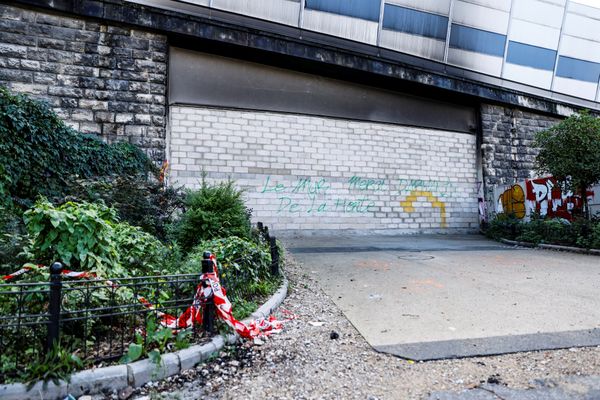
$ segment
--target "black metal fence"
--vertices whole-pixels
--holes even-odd
[[[280,257],[280,253],[279,248],[277,245],[277,240],[275,236],[270,235],[268,227],[261,222],[257,222],[257,227],[258,231],[269,245],[270,249],[271,261],[271,274],[275,276],[279,275]]]
[[[49,283],[21,283],[0,285],[0,303],[2,307],[0,314],[0,382],[18,375],[21,368],[33,362],[39,362],[55,343],[59,343],[61,348],[74,352],[88,365],[119,359],[127,351],[129,344],[135,341],[136,331],[144,337],[149,318],[158,319],[158,314],[162,312],[178,316],[191,305],[199,279],[199,274],[151,276],[105,280],[72,280],[62,279],[59,273],[52,273]],[[198,340],[202,333],[201,327],[192,327],[191,332],[192,340]],[[154,306],[151,310],[141,303],[138,296],[143,297]]]
[[[117,360],[125,354],[130,344],[136,341],[136,333],[146,340],[146,328],[150,319],[158,320],[161,312],[179,317],[192,303],[202,274],[187,274],[117,278],[108,280],[70,279],[61,276],[61,265],[57,263],[50,268],[50,278],[48,282],[38,283],[20,283],[0,284],[0,383],[18,377],[23,368],[35,362],[42,362],[55,343],[70,353],[76,353],[86,365],[96,365]],[[188,341],[198,343],[214,332],[214,307],[209,301],[203,310],[203,325],[190,327]],[[272,262],[270,274],[279,275],[280,254],[275,237],[269,235],[268,229],[259,223],[259,232],[270,246]],[[221,277],[221,282],[230,294],[240,290],[246,278],[240,276]],[[140,296],[154,306],[150,309],[142,304]],[[203,262],[201,273],[209,269],[208,262]]]

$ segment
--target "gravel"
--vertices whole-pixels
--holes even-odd
[[[226,348],[216,359],[162,382],[153,383],[135,391],[133,398],[142,399],[366,399],[424,399],[432,392],[470,389],[489,383],[505,385],[512,388],[533,388],[532,380],[570,375],[595,375],[600,371],[600,347],[521,353],[498,356],[424,362],[417,362],[375,352],[319,287],[316,275],[301,266],[288,255],[285,271],[290,282],[289,294],[280,309],[286,309],[297,315],[297,319],[287,322],[282,333],[273,335],[256,345],[250,342]]]

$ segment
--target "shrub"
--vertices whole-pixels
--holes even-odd
[[[167,248],[155,237],[137,227],[132,226],[126,223],[114,224],[113,231],[114,239],[120,263],[124,268],[124,274],[121,276],[133,276],[159,274],[172,272],[164,269],[168,265],[167,261],[169,256]]]
[[[39,200],[24,216],[27,229],[33,241],[31,250],[36,262],[48,265],[58,260],[71,269],[79,269],[95,272],[104,277],[127,277],[152,273],[160,269],[160,264],[165,257],[166,249],[156,238],[138,228],[125,223],[119,223],[115,210],[98,203],[81,203],[69,202],[57,207],[45,200]]]
[[[567,220],[559,218],[547,219],[542,221],[540,234],[544,243],[567,245],[573,244],[575,241],[572,236],[572,230],[573,226],[572,223]]]
[[[73,196],[79,200],[93,202],[102,201],[116,210],[120,220],[139,227],[162,240],[166,240],[169,226],[176,211],[183,207],[183,196],[181,188],[167,187],[160,183],[155,181],[141,179],[135,176],[120,176],[94,180],[79,180]]]
[[[497,218],[493,220],[489,223],[485,233],[489,237],[495,239],[504,238],[533,243],[537,244],[542,243],[582,247],[589,248],[600,248],[600,222],[594,219],[590,220],[583,218],[577,218],[572,221],[558,218],[552,219],[544,219],[533,214],[530,221],[526,222],[506,217],[500,214]]]
[[[251,238],[250,210],[245,207],[242,197],[243,192],[235,188],[233,181],[222,182],[216,185],[209,185],[203,180],[201,188],[197,190],[188,192],[185,201],[185,210],[176,228],[176,236],[184,251],[190,250],[204,240],[233,236],[247,239]]]
[[[104,144],[97,136],[80,134],[68,126],[45,104],[31,99],[23,95],[11,95],[6,88],[0,86],[0,163],[4,170],[0,177],[0,186],[6,195],[25,208],[31,205],[36,197],[41,194],[49,198],[61,198],[70,193],[73,177],[88,178],[99,176],[128,174],[133,175],[146,175],[155,169],[146,155],[138,148],[127,143]]]
[[[600,249],[600,222],[596,222],[595,226],[592,229],[589,240],[589,247],[595,249]]]
[[[539,219],[532,219],[529,223],[520,223],[520,232],[515,238],[516,240],[526,242],[533,243],[537,244],[543,241],[543,234],[542,236],[543,228],[543,220]]]
[[[0,205],[0,274],[7,274],[12,272],[15,267],[27,261],[21,253],[27,241],[23,221],[17,210],[8,205],[4,206]]]
[[[59,261],[71,268],[79,268],[97,272],[106,271],[113,266],[120,264],[115,242],[113,241],[111,224],[116,223],[116,215],[115,211],[101,204],[68,202],[58,207],[54,206],[46,200],[37,201],[35,206],[24,214],[24,219],[29,233],[33,239],[32,252],[36,258],[36,262],[48,265],[55,261]]]
[[[241,299],[252,300],[253,296],[259,296],[265,294],[264,282],[268,282],[273,280],[270,274],[271,257],[267,247],[236,237],[229,237],[201,242],[189,255],[183,267],[183,271],[187,273],[199,273],[201,269],[201,263],[204,251],[210,251],[216,256],[220,270],[220,276],[227,291],[229,298],[233,301]]]
[[[493,239],[498,239],[502,238],[514,240],[521,232],[521,224],[519,220],[509,215],[502,214],[498,214],[492,221],[490,221],[485,230],[485,235]]]

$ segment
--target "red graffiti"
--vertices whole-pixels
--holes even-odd
[[[538,213],[542,216],[548,216],[552,218],[564,218],[570,220],[573,218],[573,214],[577,214],[582,212],[583,202],[580,195],[575,195],[571,192],[563,193],[555,178],[550,177],[530,180],[526,180],[526,198],[529,204],[530,209]],[[593,198],[595,191],[588,190],[586,194],[589,199]]]

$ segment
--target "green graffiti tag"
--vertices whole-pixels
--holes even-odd
[[[330,193],[332,185],[326,178],[301,177],[290,183],[278,181],[268,176],[258,192],[263,194],[276,193],[281,195],[277,198],[278,203],[277,214],[290,213],[312,215],[316,215],[328,212],[348,214],[366,214],[375,212],[375,203],[363,193],[359,198],[333,197]],[[362,192],[382,190],[385,184],[385,180],[365,179],[358,177],[354,177],[348,180],[347,189],[354,189]]]
[[[354,176],[349,179],[348,186],[348,190],[373,191],[380,191],[385,190],[385,179],[377,179],[363,178],[358,176]]]
[[[277,213],[282,214],[287,214],[291,213],[309,215],[317,215],[325,213],[346,214],[372,214],[378,210],[372,197],[379,196],[384,194],[404,196],[417,192],[426,192],[438,198],[448,197],[454,189],[453,183],[449,181],[417,179],[401,179],[390,181],[380,178],[365,177],[357,175],[345,180],[338,179],[333,182],[323,177],[298,177],[291,181],[287,180],[278,180],[268,175],[259,189],[259,193],[266,194],[278,194],[273,200],[278,202]]]
[[[449,193],[453,190],[453,183],[448,180],[444,181],[433,180],[413,179],[400,179],[398,184],[397,189],[400,194],[406,194],[413,191],[429,191],[435,193],[440,197],[447,197]]]

